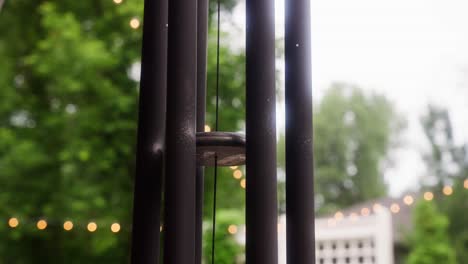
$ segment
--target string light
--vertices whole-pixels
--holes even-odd
[[[204,131],[207,132],[211,132],[211,127],[209,125],[205,125],[204,127]]]
[[[97,224],[94,222],[90,222],[89,224],[88,222],[87,229],[89,232],[95,232],[97,229]]]
[[[448,196],[452,194],[453,192],[453,190],[451,186],[445,186],[443,189],[443,191],[444,195]]]
[[[464,188],[467,189],[468,189],[468,180],[467,178],[464,182]]]
[[[140,26],[140,20],[136,18],[132,18],[130,21],[130,23],[129,23],[131,28],[134,29],[138,29]]]
[[[228,229],[227,229],[229,234],[233,235],[237,233],[238,231],[238,229],[236,225],[229,225]]]
[[[244,189],[246,188],[246,180],[244,179],[243,178],[240,182],[240,186]]]
[[[43,230],[47,228],[47,222],[44,220],[39,220],[36,225],[39,230]]]
[[[381,211],[382,209],[382,205],[381,205],[378,203],[377,203],[373,205],[373,211],[376,212],[376,213]]]
[[[239,167],[237,166],[230,166],[230,169],[235,170]]]
[[[122,3],[124,1],[122,0],[113,0],[114,3],[118,5]]]
[[[406,195],[403,200],[404,203],[409,206],[409,205],[413,204],[414,200],[414,198],[410,195]]]
[[[431,192],[425,192],[423,196],[425,200],[429,201],[433,200],[434,196],[435,195]]]
[[[335,220],[340,221],[342,220],[344,216],[342,212],[338,211],[339,212],[336,212],[334,216]]]
[[[240,170],[235,170],[233,173],[233,177],[236,179],[241,179],[243,175],[242,171]]]
[[[370,212],[369,208],[365,208],[367,207],[361,209],[361,215],[366,216],[367,216],[371,213]]]
[[[390,206],[390,209],[393,214],[394,213],[398,213],[400,210],[400,206],[398,204],[394,203]]]
[[[73,229],[73,223],[71,221],[68,221],[64,222],[63,226],[64,230],[69,231]]]
[[[8,224],[11,228],[15,228],[19,225],[19,221],[18,219],[13,217],[14,218],[10,218],[8,222]]]
[[[160,232],[164,231],[163,230],[163,225],[160,225]]]
[[[113,223],[111,226],[111,231],[114,233],[118,233],[120,231],[121,227],[119,223]]]

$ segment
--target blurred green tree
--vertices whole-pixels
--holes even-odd
[[[448,220],[445,216],[438,212],[435,204],[431,202],[422,201],[417,204],[414,213],[413,223],[414,229],[409,239],[409,243],[411,248],[407,261],[408,264],[440,264],[438,263],[453,264],[455,263],[455,252],[450,244],[447,231],[448,224]]]
[[[33,1],[19,0],[6,2],[2,10],[0,22],[0,152],[0,216],[4,224],[0,224],[0,263],[124,263],[128,261],[134,166],[134,152],[137,112],[138,80],[138,67],[140,59],[143,0],[53,1]],[[220,129],[239,131],[243,117],[243,51],[234,52],[224,45],[221,49],[221,89],[223,93]],[[243,191],[238,182],[231,177],[232,172],[228,169],[221,171],[219,188],[227,193],[220,192],[220,207],[241,207]],[[213,79],[215,69],[214,42],[210,41],[208,72],[208,123],[213,121]],[[39,231],[34,224],[40,219],[48,221],[47,230]],[[229,12],[236,0],[222,0],[223,11]],[[74,228],[66,233],[61,226],[65,220],[74,221]],[[122,230],[116,235],[109,230],[114,221],[122,224]],[[19,225],[12,230],[6,223],[11,216],[19,219]],[[86,231],[88,221],[95,221],[99,227],[93,233]],[[211,176],[207,174],[207,190],[211,185]]]
[[[391,164],[391,151],[398,143],[399,133],[405,124],[403,119],[396,111],[390,101],[381,95],[365,93],[358,87],[341,83],[333,85],[327,90],[322,99],[314,108],[314,142],[316,187],[316,209],[322,213],[328,213],[353,204],[386,195],[387,190],[383,175],[383,169]],[[281,138],[279,146],[279,161],[284,165],[284,138]]]
[[[421,118],[421,122],[430,145],[430,151],[423,154],[428,172],[422,180],[422,185],[426,188],[431,189],[436,193],[441,193],[442,188],[447,185],[451,185],[453,189],[453,194],[449,196],[436,197],[436,201],[440,209],[449,218],[449,225],[448,227],[451,243],[455,245],[457,259],[457,263],[468,263],[468,233],[466,230],[466,224],[468,221],[468,215],[465,213],[468,209],[468,192],[465,190],[468,189],[468,143],[456,143],[453,136],[452,123],[448,110],[442,107],[429,105],[426,114]]]

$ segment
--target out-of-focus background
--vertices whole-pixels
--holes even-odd
[[[465,14],[468,4],[461,0],[331,0],[325,1],[311,1],[312,27],[315,163],[317,263],[407,263],[411,264],[468,263],[468,59],[468,18]],[[130,241],[142,27],[143,0],[48,1],[0,0],[0,263],[128,263]],[[222,0],[220,63],[220,131],[243,131],[245,114],[244,61],[245,1]],[[244,263],[244,191],[246,180],[243,167],[222,168],[219,180],[216,243],[216,263]],[[283,25],[284,1],[276,0],[277,52],[278,130],[279,254],[281,263],[285,263],[284,180]],[[210,10],[208,64],[207,131],[214,125],[214,90],[216,58],[216,27],[215,4],[212,0]],[[209,264],[211,246],[212,170],[206,172],[204,261]]]

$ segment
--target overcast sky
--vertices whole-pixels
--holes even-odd
[[[399,153],[395,168],[385,174],[392,195],[398,195],[409,188],[416,187],[425,170],[420,153],[428,148],[418,119],[430,103],[448,107],[453,120],[455,137],[458,143],[468,139],[468,1],[462,0],[312,0],[312,75],[314,100],[319,100],[330,83],[340,81],[356,84],[364,89],[385,94],[408,120],[408,128],[404,135],[404,145]],[[277,38],[283,37],[283,26],[284,0],[276,0],[276,14]],[[234,11],[234,20],[242,29],[245,19],[245,6],[242,2]],[[280,109],[278,114],[281,120],[284,114]]]

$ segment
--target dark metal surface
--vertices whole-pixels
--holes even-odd
[[[161,184],[163,176],[163,156],[165,141],[166,85],[167,19],[167,0],[145,0],[142,57],[142,66],[139,105],[137,151],[133,214],[131,258],[131,262],[135,264],[159,264],[160,234]]]
[[[197,19],[197,26],[198,30],[197,41],[197,132],[204,132],[205,120],[206,96],[207,45],[208,23],[208,0],[198,0]],[[195,237],[196,241],[195,250],[195,264],[201,264],[202,260],[203,222],[203,216],[204,170],[203,166],[198,166],[196,173],[196,208]]]
[[[197,132],[197,164],[205,166],[215,166],[215,155],[217,155],[217,166],[232,166],[243,165],[245,162],[245,137],[243,134],[228,132]]]
[[[277,204],[276,149],[275,80],[275,43],[274,0],[246,0],[246,24],[247,28],[246,43],[246,175],[247,184],[246,189],[246,264],[274,264],[278,263],[277,236]]]
[[[285,0],[285,59],[286,63],[285,86],[286,118],[286,206],[287,228],[287,264],[308,264],[315,263],[314,218],[314,190],[312,116],[311,60],[310,0]]]
[[[164,264],[190,264],[195,262],[196,187],[196,97],[197,53],[197,1],[187,0],[171,0],[169,8],[168,59],[168,71],[167,120],[166,162],[165,207]]]

